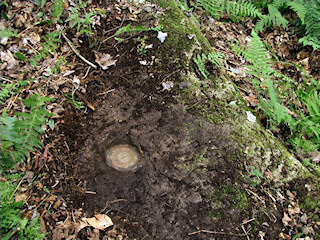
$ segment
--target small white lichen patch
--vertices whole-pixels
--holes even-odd
[[[157,38],[162,42],[160,43],[163,43],[168,35],[168,33],[163,32],[159,31],[158,34]]]
[[[247,116],[247,120],[253,123],[257,122],[256,121],[256,117],[249,111],[246,111]]]

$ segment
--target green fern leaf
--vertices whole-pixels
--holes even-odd
[[[223,64],[221,64],[221,59],[225,57],[222,53],[214,51],[213,51],[209,53],[207,59],[208,57],[208,60],[214,64],[219,67]]]
[[[316,38],[317,37],[313,37],[309,35],[307,36],[305,36],[299,39],[299,43],[302,43],[304,47],[305,46],[311,46],[315,52],[318,49],[320,49],[320,39]]]
[[[288,0],[274,0],[272,3],[273,6],[278,9],[282,9],[286,7],[286,5],[288,2]]]
[[[193,60],[196,64],[198,68],[198,69],[202,75],[206,78],[208,77],[209,73],[206,69],[206,65],[207,57],[204,53],[200,54],[202,55],[198,54],[193,58]]]
[[[59,19],[63,12],[63,7],[64,1],[62,0],[53,0],[52,6],[51,8],[52,12],[52,16],[53,18],[57,18]]]
[[[26,156],[30,156],[30,152],[34,152],[37,148],[42,148],[42,143],[38,136],[45,131],[40,127],[45,124],[48,117],[53,115],[43,108],[44,103],[53,99],[46,97],[42,97],[38,95],[33,95],[28,99],[23,100],[26,107],[31,109],[27,112],[17,112],[14,117],[10,117],[4,112],[0,118],[1,142],[1,156],[3,160],[2,164],[9,166],[14,163],[24,160]]]
[[[275,6],[271,4],[272,5],[268,5],[268,9],[269,13],[267,16],[262,16],[261,20],[256,23],[255,29],[258,33],[259,32],[268,27],[272,27],[281,26],[286,29],[288,24],[288,21],[283,17],[279,11]]]
[[[305,18],[306,30],[306,34],[319,39],[320,37],[320,1],[318,0],[311,0],[306,2],[307,13]]]
[[[237,21],[239,20],[239,17],[250,17],[254,18],[258,17],[261,18],[262,16],[261,12],[254,6],[254,4],[248,1],[244,0],[233,1],[223,0],[197,0],[198,4],[201,6],[216,19],[220,19],[225,14],[229,15],[229,16],[232,20]]]
[[[301,21],[302,24],[305,24],[305,19],[307,11],[307,10],[304,4],[301,3],[296,1],[292,1],[294,2],[288,2],[285,4],[291,8],[289,9],[292,9],[297,15]]]

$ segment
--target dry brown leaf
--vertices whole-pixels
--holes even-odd
[[[290,199],[294,199],[296,195],[288,190],[287,189],[286,193]]]
[[[40,233],[46,233],[47,232],[46,228],[46,224],[43,218],[44,217],[40,217]]]
[[[26,200],[28,196],[26,195],[28,194],[23,193],[21,194],[19,194],[15,195],[15,201],[18,202]]]
[[[80,230],[90,225],[88,223],[86,220],[86,218],[83,218],[78,221],[80,222],[77,222],[75,228],[76,226],[76,232],[80,232]]]
[[[1,69],[2,71],[5,67],[8,70],[12,69],[18,65],[18,61],[16,60],[11,52],[12,51],[7,50],[6,52],[2,51],[0,53],[1,57],[1,61],[6,62],[1,65]]]
[[[89,224],[93,227],[97,229],[103,230],[113,225],[111,218],[104,214],[98,214],[94,216],[96,217],[86,219]]]
[[[289,240],[292,238],[290,236],[282,232],[279,234],[279,237],[282,239]]]
[[[288,211],[291,216],[297,214],[301,212],[299,206],[297,205],[295,206],[290,206],[288,207]]]
[[[103,70],[105,70],[109,68],[111,66],[116,64],[117,60],[113,60],[111,55],[107,53],[102,53],[104,54],[99,53],[95,53],[95,60],[100,66]]]
[[[270,180],[272,181],[274,178],[273,172],[269,171],[265,172],[265,177]]]
[[[289,224],[290,221],[291,223],[292,219],[286,214],[288,213],[284,213],[284,217],[282,219],[283,224],[286,226],[290,225]]]

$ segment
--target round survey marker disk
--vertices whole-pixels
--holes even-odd
[[[120,145],[116,145],[109,147],[106,151],[106,164],[113,168],[120,171],[136,171],[138,168],[141,157],[141,156],[137,148],[128,144],[118,144]]]

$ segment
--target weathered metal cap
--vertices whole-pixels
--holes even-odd
[[[109,147],[106,151],[106,164],[113,168],[120,171],[137,171],[138,168],[140,163],[141,157],[141,155],[136,147],[132,146],[128,144],[120,144]]]

